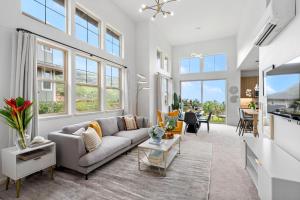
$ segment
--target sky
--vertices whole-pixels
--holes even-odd
[[[266,79],[266,89],[267,95],[271,95],[272,94],[281,92],[285,91],[290,88],[296,85],[299,87],[300,81],[300,75],[298,74],[286,74],[282,75],[276,75],[268,76]]]
[[[221,103],[226,101],[226,80],[210,80],[208,81],[189,81],[181,82],[181,91],[182,99],[190,99],[194,100],[196,99],[200,101],[206,102],[207,101],[213,101],[215,100]],[[201,91],[203,87],[203,97]]]

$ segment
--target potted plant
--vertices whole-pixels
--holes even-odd
[[[165,128],[166,133],[165,134],[165,138],[168,139],[172,139],[174,135],[173,135],[172,131],[176,128],[176,119],[172,118],[169,118],[166,123]]]
[[[257,107],[255,102],[251,101],[248,105],[248,109],[249,108],[253,110],[256,110]]]
[[[2,108],[0,108],[0,116],[6,121],[7,125],[16,130],[17,132],[17,139],[16,144],[19,149],[23,149],[27,148],[27,137],[30,138],[26,135],[26,131],[29,124],[33,116],[31,109],[32,103],[32,102],[21,97],[16,98],[6,99],[5,100],[5,106]]]

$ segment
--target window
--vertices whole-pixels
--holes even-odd
[[[111,54],[115,56],[120,57],[121,55],[121,36],[109,28],[106,29],[105,43],[106,51]]]
[[[37,49],[37,70],[38,92],[38,101],[39,113],[40,115],[49,114],[62,114],[67,112],[66,105],[67,101],[66,94],[66,71],[67,67],[66,62],[66,52],[60,49],[49,46],[45,44],[38,44]]]
[[[77,8],[76,9],[75,21],[76,31],[76,36],[78,39],[88,43],[98,48],[99,46],[99,40],[100,36],[99,31],[99,25],[98,21],[95,20],[82,11]]]
[[[157,51],[157,67],[161,69],[165,68],[164,67],[162,61],[162,52],[158,50]]]
[[[46,24],[48,24],[65,32],[66,32],[66,17],[65,0],[21,0],[22,9],[22,13],[23,12],[31,16],[36,19],[41,21]]]
[[[211,72],[226,71],[227,67],[227,58],[225,54],[217,54],[219,55],[215,55],[205,56],[204,59],[204,72]]]
[[[79,112],[91,112],[98,111],[99,109],[100,100],[99,95],[99,86],[98,73],[99,75],[98,68],[98,62],[81,56],[76,56],[76,110]]]
[[[162,88],[164,101],[165,105],[169,105],[169,100],[168,95],[169,97],[169,91],[168,87],[169,87],[168,83],[168,79],[164,78],[162,78]]]
[[[200,71],[200,58],[198,57],[193,57],[191,58],[185,58],[181,60],[180,67],[180,71],[182,74],[191,73],[199,73]]]
[[[169,66],[168,57],[165,57],[164,60],[164,68],[168,73],[169,71]]]
[[[106,110],[113,110],[121,108],[121,95],[120,84],[120,69],[109,65],[107,65],[105,69],[105,106]]]
[[[212,122],[217,123],[224,123],[226,118],[225,104],[226,100],[226,80],[202,80],[204,81],[198,80],[200,81],[187,81],[181,82],[181,95],[184,106],[184,111],[193,110],[203,113],[204,116],[207,116],[211,111],[213,116],[212,118]]]

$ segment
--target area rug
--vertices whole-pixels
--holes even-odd
[[[84,180],[84,176],[70,170],[59,170],[55,171],[55,180],[50,181],[46,173],[33,175],[23,180],[20,199],[29,200],[44,200],[48,199],[59,200],[151,200],[208,200],[210,179],[210,173],[212,154],[212,144],[202,142],[196,137],[186,136],[182,139],[181,152],[175,159],[168,169],[166,177],[161,177],[156,169],[142,165],[143,172],[138,170],[137,157],[137,149],[134,149],[126,155],[121,156],[92,172],[89,176],[89,180]],[[15,185],[11,184],[8,191],[5,191],[4,186],[0,189],[0,199],[15,199]]]

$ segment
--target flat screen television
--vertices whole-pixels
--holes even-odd
[[[296,119],[300,119],[300,57],[278,67],[274,67],[270,70],[265,73],[265,78],[264,85],[265,95],[267,98],[267,112],[270,113],[282,115]]]

